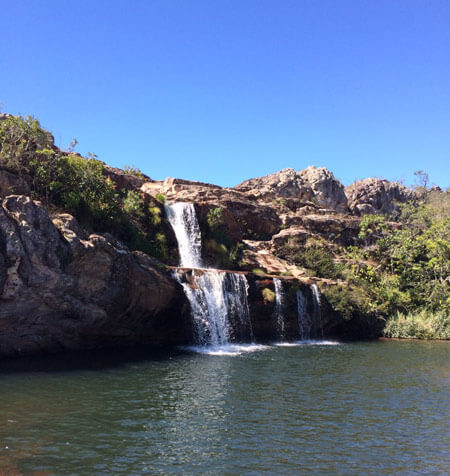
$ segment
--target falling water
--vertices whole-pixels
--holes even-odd
[[[285,323],[284,319],[285,305],[285,298],[282,280],[278,278],[274,278],[273,280],[275,291],[275,303],[274,316],[276,323],[278,337],[282,342],[285,338]]]
[[[307,311],[307,299],[301,290],[298,290],[296,294],[297,298],[298,321],[299,325],[299,335],[301,340],[307,340],[311,338],[311,330],[312,324],[311,319]]]
[[[253,341],[253,333],[250,318],[247,298],[248,290],[248,284],[245,276],[241,274],[222,272],[212,269],[193,270],[188,282],[183,280],[183,274],[179,271],[174,272],[175,277],[181,284],[190,303],[197,341],[198,345],[205,346],[219,347],[228,345],[232,342],[238,342],[249,340]],[[177,238],[181,263],[181,267],[194,268],[202,268],[201,249],[201,235],[193,204],[185,203],[175,203],[166,205],[167,216]]]
[[[321,305],[320,292],[318,286],[314,283],[311,287],[312,296],[313,296],[314,317],[319,326],[321,334],[322,339],[323,337],[323,331],[322,320]]]
[[[180,257],[180,266],[188,268],[202,268],[201,249],[201,234],[199,225],[196,216],[194,205],[191,203],[178,202],[180,203],[165,204],[166,215],[173,229],[177,239]]]

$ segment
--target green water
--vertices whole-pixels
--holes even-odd
[[[333,345],[306,345],[291,347],[268,347],[238,355],[207,355],[183,352],[164,356],[150,356],[143,350],[132,352],[119,351],[0,363],[0,474],[55,475],[225,474],[230,475],[293,474],[448,474],[450,466],[450,396],[450,342],[380,342]]]

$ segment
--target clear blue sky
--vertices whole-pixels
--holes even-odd
[[[35,115],[54,135],[59,146],[66,147],[74,136],[79,140],[78,152],[93,152],[112,166],[134,165],[155,179],[173,176],[230,186],[251,177],[264,175],[287,167],[302,169],[309,165],[327,166],[345,185],[362,177],[376,176],[413,182],[412,173],[420,168],[428,172],[432,181],[446,188],[450,183],[450,0],[134,0],[0,0],[0,99],[5,112]]]

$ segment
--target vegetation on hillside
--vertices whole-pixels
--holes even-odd
[[[64,152],[55,147],[52,135],[43,129],[35,118],[10,116],[0,122],[0,167],[21,176],[29,183],[33,198],[43,201],[51,210],[68,212],[74,215],[85,228],[99,232],[110,232],[129,246],[133,250],[140,250],[165,261],[169,260],[168,226],[161,218],[161,204],[137,191],[118,189],[115,182],[107,176],[104,164],[91,153],[89,158],[85,158],[71,152]],[[127,172],[136,175],[141,172],[136,169],[128,167]]]
[[[384,330],[384,335],[392,337],[445,338],[450,334],[450,191],[420,187],[418,191],[420,202],[401,205],[397,216],[365,215],[361,221],[358,245],[343,247],[332,247],[326,241],[310,240],[297,258],[298,263],[320,277],[343,280],[345,284],[341,287],[323,290],[333,307],[349,319],[355,315],[373,316],[372,325],[377,326],[377,319],[388,320]]]

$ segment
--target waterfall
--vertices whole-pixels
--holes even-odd
[[[323,339],[322,319],[321,312],[320,292],[317,284],[310,285],[312,300],[312,305],[313,315],[311,316],[308,312],[307,298],[301,290],[297,291],[297,303],[299,327],[300,340],[308,340],[312,338],[312,331],[319,328]],[[318,333],[314,332],[315,336]]]
[[[245,276],[237,273],[229,273],[206,269],[192,272],[191,282],[182,282],[182,272],[175,270],[175,276],[182,286],[190,303],[197,344],[203,346],[219,347],[228,345],[232,342],[253,341],[253,332],[250,319],[247,297],[248,284]]]
[[[232,342],[238,342],[249,340],[253,341],[253,333],[250,318],[247,296],[248,292],[247,278],[243,274],[222,272],[212,269],[202,269],[201,248],[201,233],[193,204],[187,203],[166,204],[166,214],[177,238],[181,263],[181,267],[193,268],[192,274],[183,281],[183,273],[179,271],[174,271],[174,276],[181,284],[190,303],[195,332],[198,345],[217,347],[228,345]]]
[[[284,319],[285,305],[285,298],[282,280],[278,278],[274,278],[273,280],[275,291],[275,303],[274,316],[276,324],[277,332],[279,338],[282,342],[285,338],[285,323]]]
[[[188,268],[202,268],[201,251],[201,234],[199,225],[196,216],[194,205],[191,203],[178,202],[180,203],[165,204],[165,209],[167,217],[177,239],[180,257],[180,266]]]
[[[318,286],[314,283],[315,284],[311,285],[311,290],[313,298],[314,313],[314,317],[319,326],[321,334],[322,339],[323,337],[323,333],[322,318],[321,307],[320,292]]]
[[[311,338],[311,330],[312,324],[311,319],[307,311],[307,299],[301,290],[298,290],[296,294],[297,300],[298,319],[299,329],[299,335],[301,340],[307,340]]]

